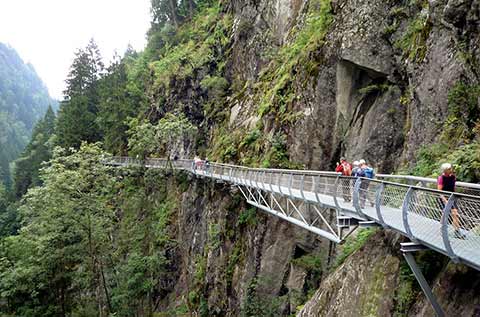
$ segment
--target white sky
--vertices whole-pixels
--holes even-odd
[[[0,0],[0,42],[9,44],[15,48],[24,61],[32,63],[41,78],[47,86],[52,97],[59,99],[63,98],[64,83],[76,50],[85,47],[90,39],[94,38],[101,51],[105,63],[107,66],[115,51],[122,55],[129,43],[137,50],[143,50],[146,43],[145,35],[150,23],[150,0]]]

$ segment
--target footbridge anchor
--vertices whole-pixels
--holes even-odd
[[[439,304],[436,298],[418,266],[412,253],[419,251],[426,250],[429,248],[419,243],[411,242],[407,242],[405,243],[401,243],[401,250],[404,257],[412,271],[416,279],[420,285],[424,293],[438,317],[444,317],[445,313]]]

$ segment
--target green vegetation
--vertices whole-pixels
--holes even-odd
[[[255,226],[257,223],[257,216],[256,218],[257,211],[256,207],[251,207],[241,213],[240,214],[237,221],[237,226]]]
[[[347,258],[352,254],[358,250],[363,247],[368,240],[377,230],[374,228],[366,228],[358,230],[357,234],[348,238],[342,246],[340,251],[335,260],[335,262],[332,267],[332,270],[342,265]]]
[[[428,15],[424,14],[424,11],[421,11],[413,20],[408,27],[406,33],[400,40],[395,43],[395,46],[403,51],[405,57],[414,62],[419,62],[423,61],[426,55],[427,51],[427,42],[430,32],[432,28],[432,24],[429,19]],[[428,1],[423,5],[428,7]]]
[[[215,223],[210,223],[208,227],[208,245],[210,250],[215,250],[220,247],[221,243],[221,236],[220,225]]]
[[[39,176],[39,171],[43,163],[49,161],[51,157],[55,120],[55,114],[50,106],[44,118],[38,122],[33,131],[31,140],[20,157],[20,158],[15,161],[14,176],[14,182],[13,193],[16,198],[19,199],[27,192],[28,188],[38,186],[42,184],[41,180]]]
[[[177,80],[181,80],[192,77],[196,70],[208,64],[215,64],[219,73],[223,72],[223,65],[220,59],[226,52],[226,48],[230,41],[229,37],[232,21],[230,15],[220,15],[220,5],[218,4],[203,9],[195,16],[191,22],[180,26],[176,32],[165,35],[162,40],[166,42],[160,49],[158,53],[159,59],[151,63],[149,67],[153,70],[155,77],[154,88],[163,90],[168,94],[171,88],[170,85],[173,79]],[[214,83],[218,94],[218,89],[226,90],[228,83],[219,79],[211,79],[219,76],[207,77],[202,80],[204,88]]]
[[[358,90],[359,94],[366,96],[370,94],[377,93],[381,93],[387,91],[390,87],[391,86],[387,83],[382,83],[380,84],[372,84],[364,87]]]
[[[284,115],[291,112],[292,103],[296,99],[293,85],[293,81],[295,69],[300,65],[310,73],[317,74],[320,61],[313,58],[312,53],[316,51],[323,46],[325,36],[333,19],[331,11],[331,5],[330,0],[316,0],[309,2],[308,13],[303,27],[294,34],[290,43],[281,48],[270,64],[261,76],[257,91],[259,107],[258,112],[260,116],[264,116],[269,113],[276,113],[277,120],[284,121]]]
[[[449,140],[458,141],[467,141],[473,139],[480,131],[480,107],[479,103],[480,93],[480,85],[469,85],[459,80],[450,90],[448,96],[448,104],[449,108],[448,117],[444,125],[444,129],[442,137],[445,141]]]
[[[440,172],[439,168],[441,163],[446,162],[452,163],[455,169],[458,179],[467,182],[478,182],[480,179],[480,173],[478,172],[480,165],[480,143],[479,139],[480,133],[480,120],[478,99],[480,96],[480,89],[478,85],[469,85],[461,81],[453,86],[449,92],[448,99],[448,103],[449,107],[448,116],[441,128],[441,132],[439,136],[439,143],[423,147],[418,153],[415,166],[405,172],[421,176],[438,176]]]
[[[420,287],[410,268],[404,259],[401,261],[400,268],[400,272],[398,284],[399,286],[395,293],[395,299],[394,316],[398,317],[406,315],[414,303],[418,295],[421,291]],[[416,261],[425,277],[428,283],[431,283],[443,269],[444,269],[448,262],[448,258],[434,251],[424,251],[426,252],[421,252],[415,255]]]
[[[97,45],[92,39],[85,49],[79,49],[76,53],[66,81],[67,88],[64,92],[65,98],[61,103],[56,126],[56,135],[55,144],[67,148],[79,148],[83,141],[92,142],[96,142],[101,140],[101,134],[100,129],[96,122],[96,117],[98,112],[99,90],[98,92],[99,79],[104,69],[104,65]]]
[[[315,0],[309,2],[307,15],[303,26],[293,31],[289,36],[289,41],[278,51],[269,53],[270,62],[261,72],[258,83],[252,87],[248,82],[235,85],[236,98],[241,98],[247,91],[253,89],[253,101],[258,105],[258,117],[274,121],[273,128],[266,134],[261,121],[251,130],[236,130],[231,133],[227,127],[227,123],[224,116],[220,117],[223,121],[216,130],[212,141],[213,147],[208,154],[213,159],[227,162],[236,161],[248,166],[263,167],[297,168],[302,167],[289,160],[286,142],[286,127],[293,124],[303,116],[303,112],[294,111],[293,106],[297,98],[293,80],[299,76],[299,69],[305,70],[303,74],[305,85],[311,77],[317,76],[321,62],[317,53],[324,43],[324,39],[333,20],[330,0]],[[250,22],[244,21],[238,25],[238,33],[248,32],[251,27]]]
[[[305,284],[303,289],[300,293],[299,291],[290,292],[291,301],[297,306],[297,312],[301,309],[303,305],[312,297],[314,293],[318,288],[320,284],[322,278],[325,271],[325,257],[320,254],[307,254],[299,258],[292,260],[292,264],[296,266],[300,267],[304,269],[306,273]]]
[[[241,312],[241,316],[244,317],[262,316],[269,317],[278,316],[280,306],[284,299],[283,297],[263,296],[257,293],[258,284],[266,281],[262,281],[258,278],[253,278],[248,285],[246,294],[244,302],[242,303]]]
[[[54,315],[90,315],[101,310],[106,314],[115,312],[122,317],[134,315],[139,311],[152,311],[156,294],[165,290],[160,280],[168,280],[170,275],[166,252],[176,245],[172,237],[171,221],[174,214],[176,189],[170,185],[167,192],[165,184],[158,183],[159,171],[149,171],[144,174],[140,171],[131,170],[119,177],[112,168],[102,165],[101,158],[105,155],[98,146],[85,144],[67,156],[64,151],[57,148],[49,165],[40,172],[43,186],[30,189],[20,210],[25,224],[17,236],[11,236],[3,239],[0,254],[0,292],[5,300],[0,306],[2,313],[15,312],[23,316]]]
[[[155,126],[146,120],[140,121],[136,118],[132,119],[129,124],[129,130],[127,131],[128,139],[129,152],[131,156],[135,156],[143,158],[157,154],[168,157],[182,149],[178,149],[178,142],[191,143],[193,142],[197,129],[185,116],[183,113],[176,115],[168,112]]]
[[[19,156],[27,144],[36,122],[43,117],[49,105],[56,107],[58,103],[50,98],[47,89],[44,85],[31,64],[25,64],[14,49],[4,44],[0,43],[0,179],[9,189],[11,182],[10,168],[9,164]]]
[[[398,317],[405,316],[410,308],[414,302],[419,290],[418,282],[416,280],[411,270],[406,261],[402,261],[400,267],[399,286],[395,294],[395,307],[394,316]]]

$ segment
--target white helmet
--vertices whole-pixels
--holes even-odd
[[[366,164],[366,161],[364,159],[360,159],[362,160],[359,160],[359,164],[361,165]]]

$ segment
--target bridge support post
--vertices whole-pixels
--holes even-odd
[[[404,257],[412,271],[421,288],[431,305],[435,312],[438,317],[444,317],[445,313],[437,301],[436,298],[418,266],[412,253],[418,251],[427,249],[426,247],[420,244],[412,242],[406,243],[401,243],[401,250]]]

